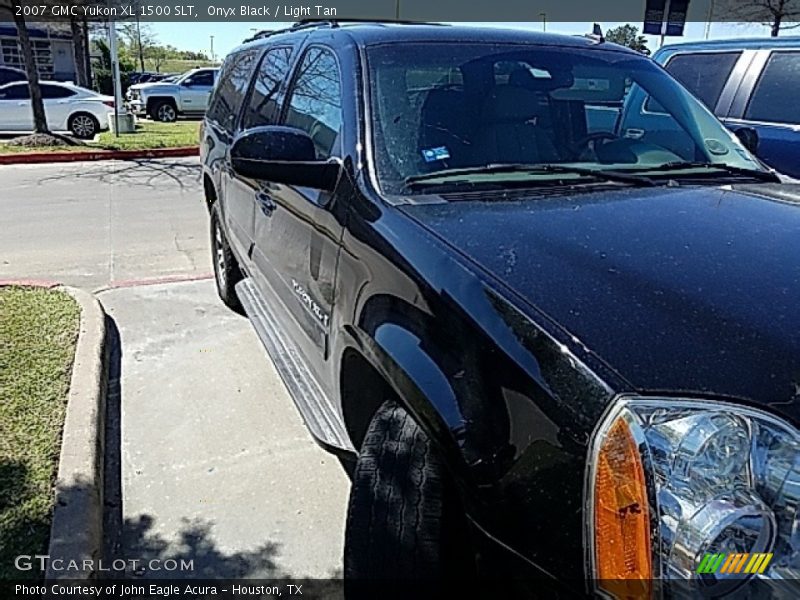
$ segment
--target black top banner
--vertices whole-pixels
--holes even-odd
[[[665,10],[664,0],[453,0],[169,0],[0,0],[0,21],[11,21],[12,14],[22,16],[28,21],[66,21],[86,18],[93,21],[126,20],[186,22],[259,21],[265,23],[295,21],[306,19],[431,21],[536,22],[545,19],[549,22],[652,22],[652,28],[665,19],[673,32],[685,21],[707,21],[713,3],[712,20],[717,21],[769,21],[752,9],[755,0],[672,0],[672,6]]]

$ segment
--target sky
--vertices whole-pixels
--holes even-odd
[[[172,45],[182,50],[201,51],[211,55],[211,36],[213,36],[213,51],[218,60],[255,32],[259,30],[290,27],[292,23],[226,22],[202,22],[189,24],[183,23],[156,22],[148,24],[157,36],[160,43]],[[769,28],[758,24],[720,23],[712,23],[709,37],[713,39],[739,37],[769,36]],[[547,22],[546,27],[547,32],[570,34],[590,33],[593,23],[585,22]],[[701,22],[688,22],[683,37],[667,37],[666,43],[704,39],[706,24]],[[542,22],[488,23],[476,23],[461,23],[465,25],[508,27],[542,31]],[[648,35],[648,46],[652,51],[659,47],[659,37]],[[600,23],[604,31],[626,23]],[[641,23],[633,23],[641,29]]]

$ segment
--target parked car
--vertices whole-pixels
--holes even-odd
[[[750,127],[757,132],[759,140],[758,156],[772,167],[795,178],[800,178],[800,103],[796,102],[800,94],[800,37],[717,40],[666,46],[654,53],[654,58],[719,117],[729,128]],[[673,133],[664,129],[664,124],[670,119],[662,114],[658,105],[641,90],[631,96],[623,118],[632,137],[642,130],[659,129],[664,140]]]
[[[0,66],[0,85],[6,85],[4,84],[20,81],[27,81],[27,76],[25,72],[19,69],[11,67]]]
[[[129,81],[131,85],[139,83],[144,83],[149,81],[151,76],[155,73],[149,72],[131,72],[129,75]]]
[[[102,95],[90,90],[66,83],[40,82],[48,126],[53,131],[67,131],[82,139],[91,139],[98,133],[109,128],[108,113],[114,109],[114,97]],[[18,82],[0,86],[0,131],[9,132],[28,132],[33,130],[33,116],[28,82]]]
[[[199,136],[216,286],[224,304],[247,313],[312,434],[325,448],[356,461],[345,534],[344,573],[349,590],[364,591],[357,583],[487,575],[531,584],[533,597],[573,597],[590,592],[637,599],[684,582],[710,597],[748,582],[766,585],[800,576],[796,518],[800,494],[800,234],[800,188],[780,183],[706,107],[648,57],[598,39],[466,27],[322,22],[262,35],[234,50],[225,61]],[[681,131],[691,145],[662,144],[648,132],[633,139],[617,128],[621,108],[636,85],[660,103],[669,130]],[[702,560],[725,553],[758,553],[761,574],[714,572]],[[608,130],[588,130],[596,110],[617,111]]]
[[[180,75],[181,74],[150,72],[136,72],[130,74],[130,81],[131,85],[164,81],[169,78]]]
[[[165,122],[174,122],[179,115],[196,116],[201,115],[207,110],[208,100],[218,72],[218,68],[203,68],[188,71],[173,82],[159,82],[138,84],[130,86],[128,93],[130,109],[136,114],[148,116],[154,120]]]

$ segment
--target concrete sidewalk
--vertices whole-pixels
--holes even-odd
[[[194,560],[194,571],[169,574],[186,577],[329,577],[341,574],[344,522],[350,482],[337,460],[314,444],[248,321],[225,308],[218,299],[212,280],[114,289],[98,296],[118,329],[122,350],[111,376],[119,375],[119,388],[113,380],[109,406],[112,431],[118,422],[118,449],[109,444],[113,480],[113,461],[120,460],[121,507],[114,505],[112,488],[111,515],[106,529],[112,558],[138,559],[167,558]],[[165,577],[164,572],[138,572],[142,577]],[[118,400],[118,419],[113,416]]]

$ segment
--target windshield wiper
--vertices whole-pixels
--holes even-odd
[[[697,169],[720,170],[730,174],[744,176],[767,182],[781,183],[780,179],[774,172],[756,169],[752,169],[720,163],[681,161],[667,163],[656,167],[642,169],[642,171],[651,172],[659,171],[664,172],[676,170],[691,169]]]
[[[476,167],[449,169],[437,172],[407,177],[404,182],[409,188],[445,185],[452,185],[454,181],[430,181],[445,178],[485,174],[526,173],[534,174],[539,173],[571,174],[591,177],[595,179],[630,184],[630,185],[651,187],[657,185],[656,181],[644,176],[605,170],[552,164],[499,163]],[[472,184],[475,182],[463,182]]]

